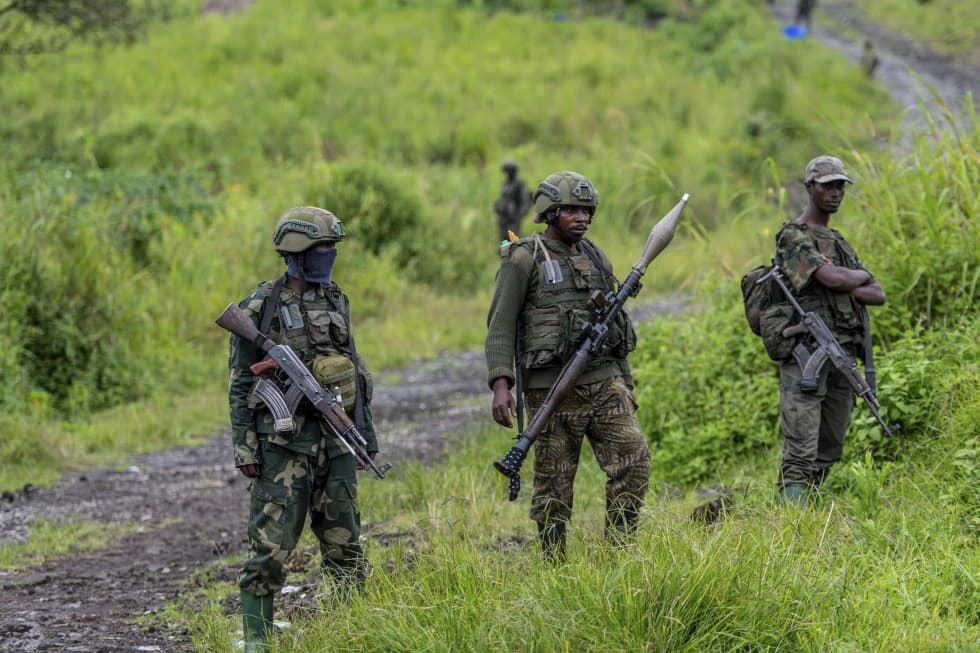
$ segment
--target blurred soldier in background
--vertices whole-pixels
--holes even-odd
[[[517,175],[518,165],[513,160],[505,160],[501,166],[501,170],[505,173],[505,179],[502,185],[500,195],[494,204],[494,211],[497,217],[498,231],[498,243],[509,240],[508,231],[513,231],[516,235],[520,235],[521,221],[531,206],[531,196],[524,183]]]
[[[808,34],[810,34],[812,27],[812,12],[817,3],[817,0],[798,0],[797,13],[794,22],[797,25],[804,25]]]
[[[616,291],[618,284],[607,256],[585,236],[598,204],[598,196],[589,178],[567,171],[549,175],[533,195],[535,222],[548,225],[545,231],[503,246],[490,309],[485,347],[489,384],[493,392],[492,411],[495,422],[509,429],[519,407],[510,388],[522,389],[531,416],[541,407],[564,366],[574,353],[585,326],[593,314],[592,293]],[[564,558],[566,526],[571,517],[574,482],[584,438],[588,438],[600,466],[606,475],[606,534],[615,540],[634,531],[648,485],[651,453],[636,416],[633,383],[627,356],[636,346],[636,336],[627,313],[621,312],[611,328],[605,353],[592,358],[572,389],[561,399],[534,444],[534,473],[530,517],[537,525],[543,553],[550,559]]]
[[[865,73],[869,78],[873,76],[875,70],[879,63],[879,59],[875,51],[873,43],[869,40],[865,40],[861,60],[861,66]]]
[[[257,378],[249,368],[261,358],[255,345],[232,334],[230,345],[230,375],[229,398],[235,465],[252,482],[248,525],[249,555],[239,578],[246,652],[266,652],[268,631],[272,628],[273,597],[283,586],[287,573],[287,561],[299,541],[307,514],[320,546],[322,570],[335,580],[339,598],[345,599],[364,583],[366,566],[359,539],[360,515],[354,457],[306,399],[299,404],[291,428],[284,432],[267,407],[255,396]],[[348,298],[331,278],[338,244],[346,236],[341,221],[328,211],[314,207],[296,207],[285,212],[277,221],[272,244],[285,261],[288,271],[278,279],[263,282],[239,305],[272,341],[289,345],[323,385],[338,395],[368,444],[367,448],[372,457],[378,449],[369,406],[372,393],[372,379],[355,351]],[[261,377],[279,384],[275,374]]]

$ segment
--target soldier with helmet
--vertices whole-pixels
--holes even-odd
[[[531,194],[527,189],[523,180],[517,176],[518,166],[514,160],[506,160],[501,164],[501,169],[505,176],[498,199],[494,202],[494,211],[497,217],[498,231],[498,242],[508,241],[508,231],[512,231],[515,235],[520,235],[521,225],[523,218],[531,206]]]
[[[549,175],[534,191],[535,222],[546,224],[546,230],[503,246],[489,315],[485,349],[494,421],[511,429],[523,393],[531,416],[541,405],[566,362],[572,356],[593,311],[589,300],[595,291],[614,292],[618,284],[607,256],[585,236],[600,201],[591,180],[575,172],[565,171]],[[622,311],[611,330],[605,354],[593,357],[571,391],[562,399],[535,442],[534,473],[530,517],[536,523],[544,556],[552,560],[564,557],[567,525],[571,517],[574,481],[584,438],[588,438],[599,465],[607,476],[605,533],[616,541],[634,531],[649,481],[650,449],[637,421],[632,378],[627,356],[636,346],[636,336],[628,316]],[[517,401],[512,390],[517,386]]]
[[[257,377],[249,368],[261,358],[254,344],[231,335],[229,365],[230,373],[229,398],[235,466],[252,482],[248,526],[249,556],[239,577],[246,651],[267,651],[267,633],[272,628],[273,597],[285,583],[288,561],[300,538],[307,515],[320,545],[322,569],[335,580],[339,598],[346,598],[365,581],[366,562],[359,540],[360,514],[355,458],[306,399],[296,407],[292,428],[282,426],[255,393]],[[281,278],[263,282],[239,304],[260,330],[276,342],[289,345],[324,386],[337,394],[365,439],[372,457],[378,450],[370,409],[372,379],[355,349],[348,298],[332,279],[338,244],[346,235],[341,221],[329,211],[314,207],[295,207],[281,215],[273,233],[273,246],[283,259],[287,270]],[[283,382],[273,374],[263,378]]]

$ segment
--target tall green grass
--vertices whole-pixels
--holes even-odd
[[[349,228],[336,275],[351,297],[359,350],[374,368],[480,343],[497,260],[491,205],[502,180],[496,164],[505,157],[516,157],[530,186],[552,171],[573,168],[592,177],[602,197],[593,232],[621,271],[631,264],[651,224],[685,192],[692,193],[689,235],[698,239],[767,201],[750,191],[771,180],[768,158],[789,179],[805,159],[840,136],[875,148],[866,120],[887,125],[893,111],[851,65],[831,53],[783,40],[763,8],[747,0],[729,0],[674,11],[653,30],[586,12],[555,21],[548,6],[528,3],[526,12],[457,7],[455,3],[292,3],[259,2],[242,12],[201,17],[184,2],[131,49],[97,50],[78,45],[61,56],[1,63],[0,132],[6,147],[0,170],[0,391],[0,407],[14,416],[15,449],[25,450],[39,419],[54,434],[122,404],[163,405],[165,396],[220,393],[227,337],[211,321],[223,307],[283,270],[268,241],[276,217],[287,207],[315,202],[336,210]],[[660,269],[648,276],[648,292],[692,286],[702,272],[679,254],[683,235]],[[43,465],[85,464],[56,453]],[[218,400],[210,423],[224,413]],[[160,447],[175,441],[162,433]]]
[[[961,132],[923,134],[915,150],[903,158],[855,151],[841,153],[855,171],[857,184],[833,222],[855,246],[866,265],[880,279],[890,299],[884,307],[871,310],[878,360],[879,393],[885,418],[904,425],[900,436],[887,441],[863,405],[858,404],[847,455],[860,457],[866,448],[884,457],[897,457],[935,436],[944,422],[957,424],[963,443],[959,454],[974,461],[978,433],[975,427],[962,427],[977,417],[973,393],[980,351],[975,336],[978,318],[976,295],[980,278],[980,236],[976,227],[980,131],[975,115]],[[722,280],[708,280],[702,288],[706,298],[703,312],[660,320],[641,332],[642,344],[632,358],[643,422],[655,445],[654,456],[667,476],[684,483],[718,478],[731,461],[778,441],[777,412],[778,381],[775,367],[744,323],[737,276]],[[759,226],[773,232],[790,213],[770,211]],[[772,239],[754,261],[761,262],[772,256]],[[968,479],[977,480],[974,469]]]
[[[291,627],[276,638],[275,651],[476,651],[512,649],[526,651],[971,651],[980,637],[979,586],[976,569],[980,559],[974,535],[964,528],[971,506],[936,497],[946,489],[944,472],[919,459],[882,466],[872,459],[856,460],[838,472],[848,489],[805,510],[787,510],[773,502],[769,484],[757,481],[741,484],[734,511],[709,529],[687,518],[696,496],[678,500],[662,496],[656,474],[636,541],[616,548],[603,538],[603,475],[594,463],[585,460],[576,483],[577,502],[569,536],[568,563],[556,566],[541,560],[527,510],[527,490],[516,504],[505,501],[505,480],[489,466],[509,445],[496,427],[467,437],[449,462],[432,469],[405,465],[383,481],[366,480],[360,487],[370,568],[366,594],[347,606],[334,604],[329,581],[313,589],[320,597],[318,610],[293,613]],[[189,598],[182,614],[192,620],[196,651],[229,651],[241,625],[238,616],[212,609],[225,601],[211,586],[207,599]],[[745,459],[739,463],[745,473],[766,461]],[[315,557],[316,547],[309,537],[302,546]],[[278,598],[281,617],[289,599]]]

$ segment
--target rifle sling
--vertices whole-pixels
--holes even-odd
[[[355,381],[357,385],[355,395],[355,405],[354,409],[355,417],[355,425],[359,431],[364,429],[365,424],[363,394],[364,394],[359,386],[360,372],[360,361],[356,352],[355,344],[352,326],[349,313],[344,313],[327,295],[327,298],[337,311],[346,317],[346,323],[352,359],[355,367]]]
[[[268,334],[272,318],[279,305],[281,291],[286,279],[286,274],[275,281],[270,294],[263,308],[258,329],[261,334]]]

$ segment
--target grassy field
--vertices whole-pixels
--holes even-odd
[[[960,133],[925,133],[907,156],[891,155],[890,129],[897,111],[855,67],[832,53],[781,38],[763,3],[740,0],[611,3],[620,12],[559,11],[557,3],[348,2],[258,3],[246,12],[201,17],[188,1],[129,50],[75,47],[59,57],[0,61],[0,136],[7,147],[0,168],[0,361],[0,488],[50,481],[71,466],[124,463],[127,453],[192,441],[223,425],[226,336],[211,323],[218,311],[282,269],[268,242],[275,217],[288,206],[312,203],[335,209],[349,227],[338,264],[338,279],[352,297],[359,349],[375,369],[481,343],[497,253],[490,207],[500,184],[499,160],[516,157],[530,185],[556,169],[576,169],[593,178],[602,198],[593,232],[621,272],[632,263],[650,225],[686,191],[693,195],[682,233],[645,276],[644,297],[682,287],[698,297],[693,313],[644,326],[634,361],[640,416],[654,454],[651,497],[637,540],[617,549],[602,540],[601,472],[591,463],[582,467],[568,564],[555,568],[539,561],[525,501],[505,503],[503,481],[489,466],[511,443],[495,428],[472,434],[451,461],[434,469],[407,466],[361,488],[372,573],[366,595],[348,608],[332,606],[326,585],[320,610],[301,618],[275,643],[277,651],[482,651],[975,651],[980,645],[980,495],[980,350],[978,342],[980,131],[976,115]],[[837,223],[883,283],[890,302],[873,313],[884,415],[905,425],[900,437],[885,441],[859,406],[844,460],[815,506],[786,511],[771,501],[778,454],[774,369],[743,320],[737,283],[741,274],[768,257],[777,226],[802,208],[800,176],[806,160],[827,150],[843,157],[857,180]],[[233,587],[205,579],[172,613],[191,627],[198,651],[229,651],[240,621],[222,606]],[[707,530],[688,520],[696,487],[715,483],[737,488],[735,513]],[[61,538],[91,543],[86,525],[43,525],[26,547],[5,552],[22,561]],[[686,490],[686,499],[663,499],[663,481]],[[660,6],[668,16],[651,29],[649,18]]]
[[[452,8],[450,3],[299,3],[287,13],[275,2],[258,2],[249,11],[201,17],[185,2],[130,49],[99,50],[77,45],[61,55],[17,61],[0,58],[0,135],[7,147],[0,168],[0,302],[0,404],[9,436],[0,446],[0,487],[16,487],[30,473],[49,480],[66,467],[99,463],[148,445],[112,411],[139,410],[156,446],[167,447],[220,424],[226,335],[211,322],[224,306],[282,270],[267,240],[276,216],[289,206],[318,203],[336,211],[348,228],[336,276],[352,298],[359,350],[376,370],[444,350],[479,346],[497,260],[491,205],[502,179],[497,162],[515,156],[531,186],[555,169],[576,169],[592,177],[603,198],[593,231],[620,270],[631,264],[649,226],[686,191],[693,197],[676,250],[646,281],[649,294],[691,284],[716,262],[700,253],[706,233],[746,222],[751,216],[770,215],[783,178],[793,190],[803,161],[841,141],[881,148],[894,113],[878,90],[841,58],[782,39],[765,11],[751,2],[706,3],[649,29],[608,16],[580,13],[561,19],[533,2],[526,12]],[[197,395],[213,401],[176,426],[166,406]]]

